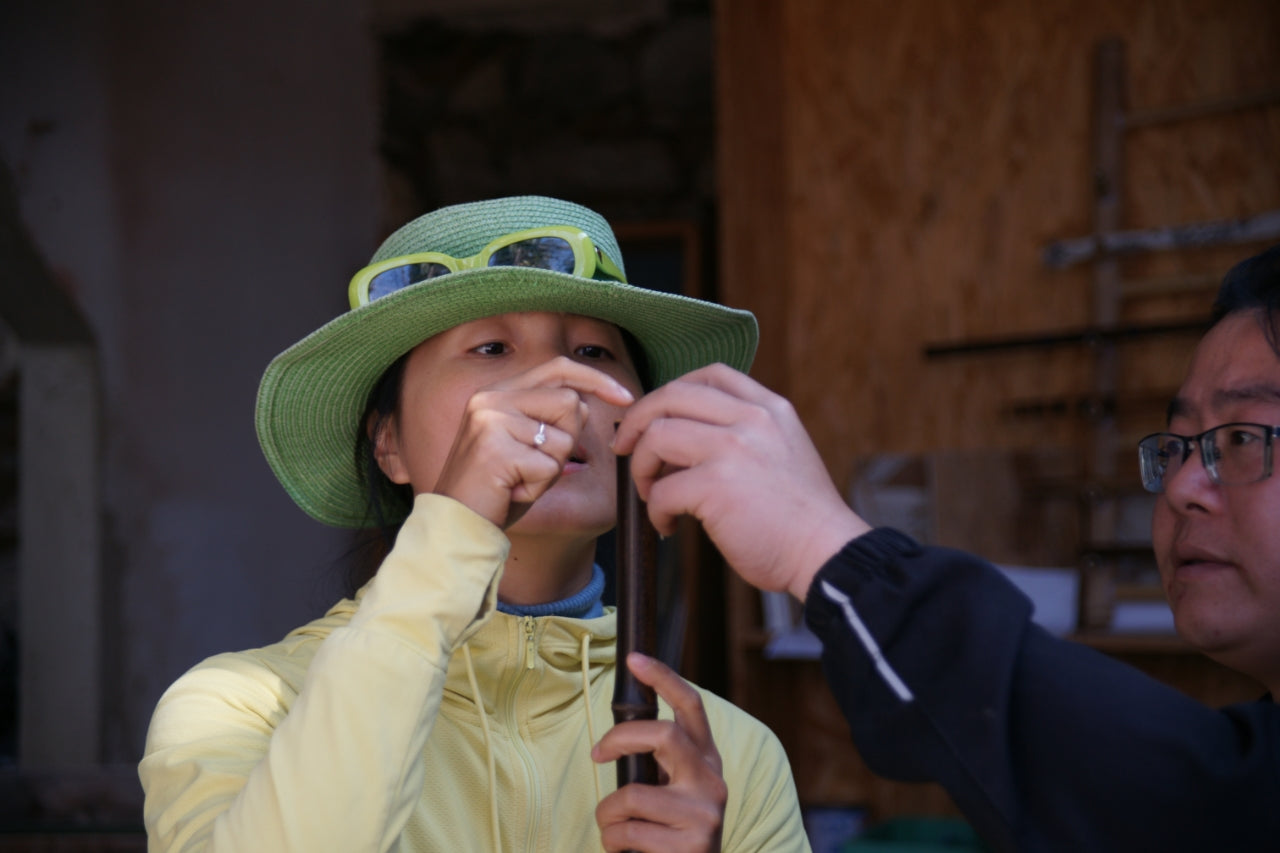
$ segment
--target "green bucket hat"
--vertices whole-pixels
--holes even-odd
[[[367,516],[367,488],[355,461],[355,446],[368,396],[380,377],[396,360],[425,339],[469,321],[510,312],[545,311],[579,314],[610,322],[630,332],[640,344],[648,363],[645,387],[654,388],[689,371],[719,361],[743,371],[749,370],[759,337],[754,315],[713,303],[616,282],[521,266],[492,266],[458,271],[414,284],[344,313],[273,358],[262,377],[256,401],[256,429],[264,455],[283,487],[303,510],[322,523],[344,527],[362,527],[373,523]],[[622,259],[613,232],[603,217],[580,205],[550,198],[529,196],[497,199],[442,208],[410,222],[385,239],[370,264],[417,253],[438,252],[457,258],[472,257],[498,237],[519,231],[554,226],[581,228],[604,254],[622,269]]]

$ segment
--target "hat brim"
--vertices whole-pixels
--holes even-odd
[[[630,332],[642,346],[648,361],[647,385],[655,387],[702,366],[720,361],[744,372],[750,369],[759,336],[752,313],[664,292],[532,268],[494,267],[459,272],[407,288],[337,317],[273,359],[261,379],[256,406],[256,429],[266,459],[288,493],[309,515],[329,525],[360,528],[368,524],[365,490],[353,460],[359,422],[374,384],[394,361],[424,340],[466,322],[503,313],[541,311],[570,313],[606,320]]]

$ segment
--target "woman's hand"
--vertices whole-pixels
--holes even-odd
[[[674,720],[639,720],[622,723],[612,728],[593,749],[591,758],[600,763],[617,761],[622,755],[653,752],[664,783],[656,786],[635,783],[627,785],[604,798],[595,811],[605,851],[719,851],[727,793],[720,756],[715,745],[700,694],[671,669],[655,659],[633,652],[625,663],[640,681],[650,686],[674,709]]]
[[[515,523],[541,495],[553,486],[578,444],[589,414],[586,394],[616,406],[628,406],[634,398],[631,392],[608,374],[565,357],[559,357],[474,393],[468,402],[451,449],[434,487],[435,492],[456,499],[504,529]],[[537,439],[542,424],[542,443]],[[597,449],[606,454],[607,445]]]

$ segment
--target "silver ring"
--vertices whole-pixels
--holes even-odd
[[[533,439],[533,445],[536,447],[540,447],[544,445],[547,439],[546,430],[546,424],[543,422],[539,422],[538,430]]]

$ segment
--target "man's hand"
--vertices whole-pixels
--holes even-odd
[[[615,452],[632,455],[632,471],[639,493],[647,502],[650,516],[659,533],[673,533],[677,516],[694,515],[729,563],[748,583],[765,590],[787,590],[803,602],[815,572],[848,541],[871,528],[845,504],[790,403],[736,370],[718,363],[695,371],[652,391],[627,410],[614,439]]]

